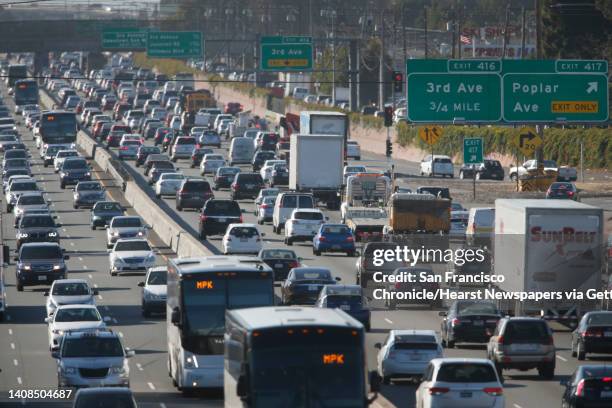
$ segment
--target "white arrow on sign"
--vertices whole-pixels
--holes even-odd
[[[589,94],[594,91],[595,92],[599,91],[598,90],[598,83],[596,82],[589,82],[588,85],[588,87],[586,91]]]

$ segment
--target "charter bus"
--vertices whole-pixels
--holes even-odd
[[[364,408],[373,402],[380,386],[380,378],[375,370],[366,376],[367,362],[365,352],[365,332],[362,324],[339,309],[295,307],[266,307],[232,310],[226,312],[224,383],[224,399],[226,408],[246,407],[253,408],[281,407],[320,408]],[[368,397],[369,392],[373,393],[373,397]]]
[[[15,105],[19,107],[30,104],[39,104],[39,100],[38,85],[37,81],[32,79],[20,79],[15,81],[14,90],[14,95]],[[19,112],[20,110],[18,107],[17,109]]]
[[[27,78],[28,74],[27,70],[27,66],[22,64],[11,64],[8,66],[6,82],[9,88],[14,86],[14,85],[17,80]]]
[[[184,392],[190,389],[203,388],[223,388],[223,338],[225,331],[225,310],[275,305],[273,270],[259,259],[252,257],[224,256],[212,256],[195,258],[176,258],[168,260],[167,297],[167,334],[168,366],[169,374],[177,388]]]
[[[39,132],[43,144],[72,144],[76,143],[77,130],[77,122],[75,113],[66,111],[43,111],[41,115]]]

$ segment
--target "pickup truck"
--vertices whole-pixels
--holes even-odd
[[[552,171],[557,172],[557,181],[577,181],[577,173],[576,169],[568,166],[558,166],[556,162],[552,160],[543,160],[544,168],[544,173]],[[538,164],[537,160],[528,160],[518,167],[514,166],[510,167],[509,172],[509,176],[511,180],[515,181],[522,176],[536,171]]]
[[[367,208],[362,207],[356,208],[349,208],[345,211],[345,223],[352,231],[356,241],[366,240],[369,238],[382,236],[383,227],[388,223],[388,215],[385,208],[375,208],[377,207]]]

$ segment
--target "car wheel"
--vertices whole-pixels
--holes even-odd
[[[477,172],[475,176],[475,178],[476,180],[480,180],[481,178],[481,173]]]
[[[449,340],[446,341],[447,347],[448,348],[454,348],[455,346],[455,341]]]
[[[73,204],[73,208],[76,209],[80,208],[79,207],[77,204]]]
[[[66,185],[64,184],[66,183],[60,182],[60,187],[61,189],[65,189]]]
[[[382,380],[382,383],[385,385],[390,385],[391,381],[391,378],[388,376],[384,376]]]
[[[117,276],[117,272],[115,271],[110,270],[110,275],[113,276]]]
[[[96,227],[93,223],[91,226],[91,230],[96,230]]]
[[[313,249],[313,253],[315,256],[319,256],[321,255],[321,251],[314,248]]]
[[[544,365],[540,367],[538,367],[538,373],[543,377],[546,379],[550,379],[554,378],[555,365],[550,363]]]
[[[574,343],[572,340],[571,345],[571,356],[576,358],[577,354],[574,347]]]
[[[584,347],[582,346],[580,342],[579,341],[576,347],[576,352],[577,360],[582,361],[584,361],[586,357],[586,352],[584,351]]]
[[[200,231],[199,234],[199,239],[202,240],[206,240],[207,236],[206,235],[203,231]]]
[[[17,286],[17,291],[19,292],[23,292],[23,284],[19,283],[17,283],[16,288]]]
[[[291,238],[287,237],[286,239],[285,237],[285,244],[289,246],[292,246],[293,244],[293,240],[292,242]]]
[[[518,178],[516,173],[513,173],[509,175],[510,180],[513,181],[517,181]]]
[[[181,211],[183,210],[182,206],[178,205],[176,205],[176,207],[177,211]]]
[[[348,257],[354,257],[355,255],[355,251],[348,251],[347,254]]]

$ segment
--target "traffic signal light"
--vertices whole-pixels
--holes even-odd
[[[393,148],[392,141],[388,139],[386,141],[386,157],[391,157],[392,153],[392,146]]]
[[[394,110],[392,106],[385,106],[384,109],[384,126],[387,127],[391,127],[393,124],[393,114]]]
[[[393,88],[394,92],[399,93],[403,92],[403,73],[399,71],[393,71],[393,79],[392,77],[393,84]]]

